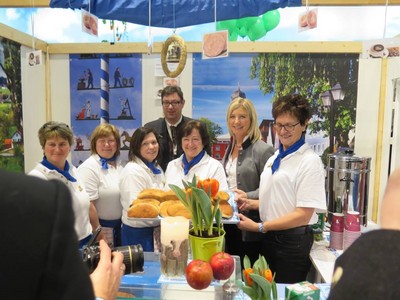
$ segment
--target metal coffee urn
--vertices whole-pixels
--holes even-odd
[[[354,155],[353,149],[347,148],[342,148],[336,153],[328,154],[327,167],[327,186],[328,208],[328,222],[331,223],[332,217],[332,213],[338,212],[346,214],[349,211],[359,211],[360,225],[367,226],[368,201],[369,181],[371,158],[365,157],[358,157]]]

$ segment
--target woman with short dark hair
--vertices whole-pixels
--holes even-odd
[[[304,281],[311,266],[309,255],[313,242],[313,234],[311,225],[318,221],[318,213],[326,212],[325,177],[325,171],[321,159],[305,141],[305,134],[311,116],[311,112],[308,100],[300,95],[289,95],[278,98],[273,104],[272,113],[275,120],[274,125],[280,141],[279,150],[267,162],[260,179],[259,201],[245,200],[239,205],[240,209],[259,208],[260,216],[262,221],[258,223],[251,220],[243,215],[239,214],[241,220],[238,225],[240,229],[264,233],[263,238],[262,252],[275,276],[276,283],[294,283]]]
[[[209,135],[205,124],[196,120],[191,120],[186,123],[181,133],[178,137],[181,140],[182,148],[184,152],[181,156],[170,162],[167,167],[166,173],[167,189],[169,184],[173,184],[183,188],[182,180],[191,182],[195,174],[198,179],[203,180],[209,178],[213,178],[219,181],[219,190],[228,190],[225,172],[221,163],[209,155],[210,143]]]

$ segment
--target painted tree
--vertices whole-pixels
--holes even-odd
[[[7,86],[10,92],[10,98],[12,102],[12,109],[14,117],[14,124],[21,133],[21,135],[23,134],[22,125],[22,99],[21,78],[21,74],[20,45],[5,38],[2,43],[4,48],[4,65],[1,66],[6,74],[7,76]]]
[[[204,117],[202,117],[198,119],[206,124],[208,133],[210,138],[210,145],[211,145],[217,142],[217,136],[222,134],[223,131],[221,127],[216,123]]]
[[[334,119],[334,136],[339,146],[344,146],[348,147],[348,132],[355,127],[357,92],[358,66],[358,55],[354,54],[298,54],[262,53],[252,59],[251,70],[251,79],[258,78],[260,90],[264,93],[274,93],[273,101],[280,96],[292,93],[298,93],[308,98],[314,115],[313,121],[309,127],[311,133],[316,133],[321,130],[326,131],[329,135],[330,129],[330,108],[324,106],[320,97],[322,93],[332,88],[336,83],[340,83],[341,87],[345,94],[344,100],[335,102],[333,113]]]
[[[9,94],[7,99],[11,100],[11,108],[0,112],[0,122],[1,126],[0,137],[0,141],[2,141],[6,138],[10,138],[15,131],[19,131],[23,140],[22,109],[21,71],[20,45],[7,39],[0,39],[4,50],[4,61],[0,63],[0,66],[6,75],[7,79],[7,86]],[[24,169],[23,144],[17,144],[12,150],[14,156],[0,156],[0,168],[16,171],[23,171]]]

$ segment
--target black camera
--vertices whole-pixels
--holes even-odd
[[[141,245],[137,244],[138,245],[133,245],[111,248],[112,252],[117,251],[123,253],[123,262],[125,265],[125,274],[135,273],[143,271],[144,259],[143,249]],[[100,248],[98,242],[96,242],[97,237],[101,230],[99,227],[94,233],[92,237],[89,241],[87,245],[83,247],[82,251],[83,253],[83,259],[84,263],[88,266],[90,274],[94,271],[97,266],[100,259]]]

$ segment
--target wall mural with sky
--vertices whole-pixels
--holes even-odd
[[[324,156],[329,148],[329,137],[332,132],[335,141],[334,150],[338,147],[354,147],[354,130],[355,126],[358,74],[358,54],[285,54],[264,53],[260,54],[232,54],[226,58],[211,60],[201,60],[201,54],[193,54],[193,118],[205,118],[220,126],[223,135],[228,135],[226,124],[226,111],[232,96],[242,95],[252,100],[257,110],[259,122],[265,141],[277,146],[275,142],[275,135],[270,125],[273,120],[271,111],[273,100],[280,95],[292,93],[299,93],[304,95],[310,100],[314,115],[305,140],[312,145],[318,154]],[[320,95],[332,89],[338,82],[344,94],[343,100],[334,102],[334,106],[325,106]],[[333,124],[330,122],[333,115]]]

